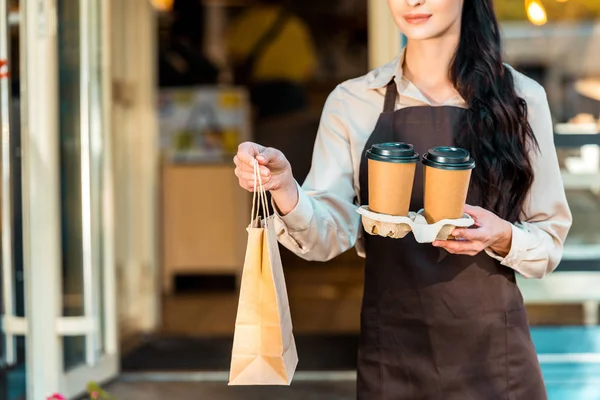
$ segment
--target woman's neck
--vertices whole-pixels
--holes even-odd
[[[430,40],[409,40],[405,52],[403,71],[404,76],[410,81],[433,103],[441,104],[454,97],[458,94],[450,79],[449,72],[458,44],[458,37],[448,36],[447,37]]]

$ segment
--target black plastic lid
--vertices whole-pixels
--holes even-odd
[[[453,147],[437,147],[429,150],[427,153],[423,155],[422,163],[427,166],[440,169],[451,170],[467,170],[475,168],[475,162],[471,157],[469,152],[465,149]]]
[[[413,145],[400,142],[388,142],[390,143],[373,144],[366,154],[368,159],[379,161],[397,163],[413,163],[419,161],[419,154],[415,153]]]

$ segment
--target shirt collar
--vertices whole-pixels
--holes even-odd
[[[383,88],[389,84],[394,77],[398,86],[402,81],[402,77],[403,71],[402,71],[404,60],[405,49],[403,48],[398,56],[394,60],[389,63],[378,68],[373,71],[371,80],[368,85],[368,89],[379,89]]]

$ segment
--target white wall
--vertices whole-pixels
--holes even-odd
[[[151,332],[158,326],[159,320],[158,253],[157,239],[158,159],[156,96],[156,16],[149,0],[112,0],[112,54],[113,100],[112,108],[114,161],[115,165],[115,206],[116,254],[119,322],[122,337],[143,332]]]
[[[380,66],[388,63],[398,55],[401,45],[401,34],[392,17],[386,1],[380,0],[372,0],[368,2],[368,41],[369,63],[369,69],[373,69]]]

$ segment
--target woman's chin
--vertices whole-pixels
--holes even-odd
[[[400,30],[408,40],[417,40],[421,41],[425,40],[436,39],[453,33],[453,26],[448,27],[443,25],[437,24],[432,24],[430,20],[429,22],[421,25],[417,25],[403,24],[400,26]],[[459,34],[460,31],[459,26],[456,30]]]
[[[409,40],[425,40],[432,39],[439,36],[438,32],[428,27],[422,26],[424,27],[412,27],[408,29],[404,29],[402,30],[405,37]]]

